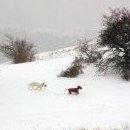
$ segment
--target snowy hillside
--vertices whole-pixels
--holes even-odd
[[[94,128],[98,127],[105,128],[120,128],[121,124],[130,123],[130,82],[126,82],[121,80],[118,76],[112,75],[102,76],[96,73],[96,68],[92,65],[88,65],[84,70],[84,74],[79,75],[77,78],[62,78],[57,76],[60,72],[68,67],[73,59],[74,59],[74,55],[70,55],[60,58],[55,58],[48,60],[44,60],[21,64],[3,65],[0,66],[0,80],[1,78],[0,87],[0,130],[60,130],[64,129],[69,130],[81,128]],[[28,84],[33,81],[37,81],[40,82],[44,81],[48,86],[41,91],[39,90],[33,90],[29,89]],[[84,88],[79,91],[79,95],[70,95],[64,90],[75,85],[80,85]]]
[[[55,51],[50,51],[41,53],[36,55],[36,60],[46,60],[58,58],[64,58],[69,56],[73,56],[73,57],[77,55],[77,46],[71,46],[73,47],[68,47],[63,49],[59,49]]]

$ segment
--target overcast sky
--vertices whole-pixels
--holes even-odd
[[[129,8],[130,6],[130,0],[0,0],[0,28],[5,28],[12,27],[26,29],[30,31],[36,31],[40,30],[45,32],[47,31],[51,31],[55,32],[56,31],[65,33],[76,32],[80,33],[81,32],[85,32],[89,34],[87,35],[96,35],[96,34],[99,30],[101,26],[102,13],[103,14],[109,12],[109,8],[121,7],[125,7]]]

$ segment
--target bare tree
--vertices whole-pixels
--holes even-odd
[[[85,59],[87,63],[93,63],[94,62],[101,57],[100,52],[96,50],[100,47],[99,46],[98,44],[93,44],[90,42],[86,40],[82,40],[84,41],[79,41],[80,43],[79,47],[78,45],[79,56],[84,59]]]
[[[30,62],[34,60],[34,56],[36,52],[34,48],[34,44],[30,43],[25,40],[21,40],[17,38],[15,39],[11,36],[10,35],[6,35],[7,41],[7,43],[0,45],[0,50],[3,54],[4,53],[5,56],[11,59],[12,59],[13,63],[19,63]]]

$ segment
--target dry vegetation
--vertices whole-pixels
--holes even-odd
[[[21,63],[30,62],[34,60],[35,58],[34,59],[35,53],[34,44],[27,42],[29,41],[24,40],[16,39],[18,38],[14,39],[14,38],[10,36],[6,36],[7,38],[7,43],[0,45],[0,50],[3,54],[4,53],[5,56],[9,58],[14,62],[12,63]]]

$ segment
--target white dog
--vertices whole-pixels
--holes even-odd
[[[28,83],[29,87],[30,88],[31,88],[35,90],[39,89],[42,90],[42,87],[47,87],[47,85],[43,82],[44,83],[35,82],[31,82],[29,85]]]

